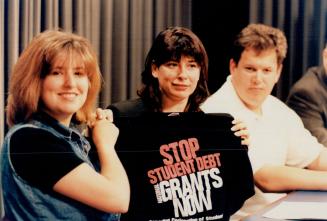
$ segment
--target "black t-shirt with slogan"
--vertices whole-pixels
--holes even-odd
[[[131,187],[131,200],[128,213],[122,215],[122,220],[152,221],[203,220],[229,220],[230,215],[237,211],[248,198],[254,194],[253,175],[247,152],[247,148],[241,145],[241,140],[232,133],[231,128],[232,116],[225,114],[183,113],[166,114],[162,113],[149,113],[145,115],[130,117],[120,117],[115,119],[115,123],[119,127],[120,131],[116,147],[119,156],[127,172]]]

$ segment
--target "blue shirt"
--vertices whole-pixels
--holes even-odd
[[[53,191],[49,186],[44,186],[36,184],[34,179],[24,179],[15,168],[12,162],[12,158],[15,158],[15,153],[10,150],[13,135],[27,128],[34,129],[34,131],[40,131],[40,136],[43,132],[50,137],[48,145],[53,145],[53,140],[60,144],[60,152],[54,153],[58,157],[61,153],[64,158],[70,156],[74,162],[70,165],[71,169],[77,166],[81,163],[86,163],[96,170],[88,155],[90,148],[89,142],[76,130],[66,127],[43,112],[33,116],[29,122],[16,125],[10,129],[5,138],[3,145],[1,156],[1,180],[2,184],[4,201],[5,217],[10,220],[78,220],[82,221],[95,220],[119,220],[120,215],[106,213],[93,208]],[[43,175],[45,182],[51,186],[65,174],[48,174],[52,171],[46,171],[42,170],[43,166],[39,165],[34,174],[39,179]],[[56,162],[48,158],[52,155],[47,152],[47,145],[44,145],[44,152],[36,153],[31,153],[41,155],[45,158],[43,162]],[[32,145],[26,145],[26,154],[20,154],[20,159],[29,156],[28,151]],[[36,138],[34,145],[38,145],[38,141]],[[57,165],[62,164],[60,160]],[[57,166],[52,164],[53,168]]]

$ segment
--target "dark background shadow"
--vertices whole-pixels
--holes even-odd
[[[237,33],[248,24],[249,18],[249,0],[236,1],[230,0],[225,1],[203,0],[193,0],[192,30],[195,32],[202,41],[207,51],[209,58],[209,89],[211,93],[215,92],[224,82],[229,73],[228,66],[229,66],[230,48]]]

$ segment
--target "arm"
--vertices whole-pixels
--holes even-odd
[[[327,149],[323,148],[320,152],[319,156],[309,164],[306,169],[296,167],[286,166],[281,166],[265,165],[258,170],[254,175],[255,182],[258,187],[264,191],[271,192],[275,192],[297,190],[327,190]]]
[[[118,130],[108,119],[97,119],[93,125],[92,134],[99,156],[101,170],[100,174],[98,173],[85,163],[83,163],[70,172],[62,178],[54,185],[53,189],[60,193],[97,209],[107,212],[126,212],[128,208],[130,196],[130,191],[128,179],[125,171],[114,149],[114,147],[118,134]]]
[[[327,149],[325,149],[327,148],[323,149],[317,158],[309,165],[308,166],[309,169],[314,170],[327,171]]]
[[[327,171],[320,171],[305,169],[298,168],[285,166],[279,166],[265,165],[254,174],[255,183],[262,191],[271,192],[280,192],[296,190],[327,190]]]

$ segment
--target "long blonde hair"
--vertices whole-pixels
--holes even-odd
[[[54,59],[59,52],[75,52],[80,54],[85,65],[90,85],[85,103],[76,114],[76,119],[81,122],[85,122],[89,120],[94,109],[101,86],[101,75],[96,54],[88,40],[75,34],[59,31],[45,31],[36,36],[21,54],[16,63],[10,76],[9,87],[9,92],[6,109],[7,119],[7,124],[10,126],[23,122],[29,119],[31,115],[39,110],[42,81],[49,71]]]

